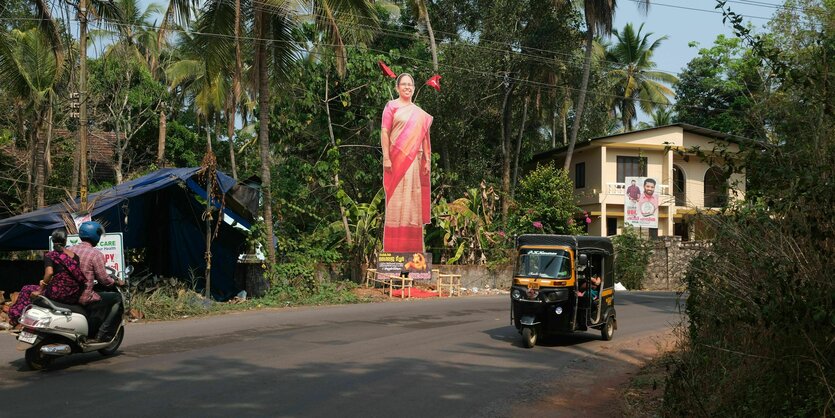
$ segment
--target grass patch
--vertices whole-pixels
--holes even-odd
[[[236,303],[218,302],[209,300],[193,290],[181,285],[160,287],[150,292],[134,294],[131,301],[132,317],[150,320],[166,320],[187,317],[209,315],[234,311],[242,311],[268,307],[281,307],[313,305],[347,304],[371,302],[372,298],[359,296],[353,291],[358,287],[355,283],[346,281],[321,283],[311,289],[302,289],[278,286],[274,287],[263,298],[255,298]]]
[[[675,363],[678,352],[672,351],[663,354],[647,363],[636,375],[631,378],[626,388],[622,394],[623,416],[628,417],[659,417],[666,416],[663,412],[665,388],[668,374]]]

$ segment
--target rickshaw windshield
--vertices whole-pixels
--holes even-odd
[[[542,251],[534,250],[520,255],[517,263],[516,276],[544,278],[569,279],[571,276],[571,265],[568,252],[563,250],[556,250]]]

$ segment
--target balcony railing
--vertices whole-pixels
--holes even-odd
[[[606,193],[610,195],[625,195],[627,187],[628,187],[626,183],[607,183]],[[665,185],[656,185],[656,190],[660,196],[670,196],[669,186]]]

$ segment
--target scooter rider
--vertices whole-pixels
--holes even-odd
[[[82,242],[69,248],[80,258],[80,268],[86,277],[86,286],[79,299],[79,303],[86,306],[90,313],[100,310],[107,313],[99,329],[96,338],[87,341],[91,343],[111,341],[117,330],[119,318],[122,308],[120,304],[120,295],[116,292],[95,292],[93,288],[95,279],[100,284],[111,287],[115,282],[107,273],[105,266],[105,255],[94,247],[98,244],[105,232],[104,227],[97,222],[88,221],[81,224],[79,228],[79,237]],[[117,284],[124,285],[123,281],[119,280]]]

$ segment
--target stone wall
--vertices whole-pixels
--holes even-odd
[[[509,289],[512,282],[513,265],[497,266],[489,269],[486,265],[433,265],[434,268],[438,269],[445,274],[461,274],[461,287],[469,290],[478,289]]]
[[[650,240],[652,252],[647,268],[644,284],[644,290],[680,290],[684,288],[683,279],[690,261],[694,257],[703,249],[709,247],[709,243],[705,241],[696,241],[682,242],[679,236],[663,236]],[[432,267],[448,274],[460,274],[462,278],[462,287],[466,289],[509,289],[512,281],[512,264],[489,268],[485,265],[436,265]],[[322,280],[340,280],[340,269],[333,266],[318,266],[317,271],[317,279]]]
[[[679,236],[663,236],[651,240],[652,251],[643,285],[645,290],[682,290],[685,286],[683,279],[690,261],[702,250],[709,247],[709,242],[703,241],[694,241],[682,242]]]

